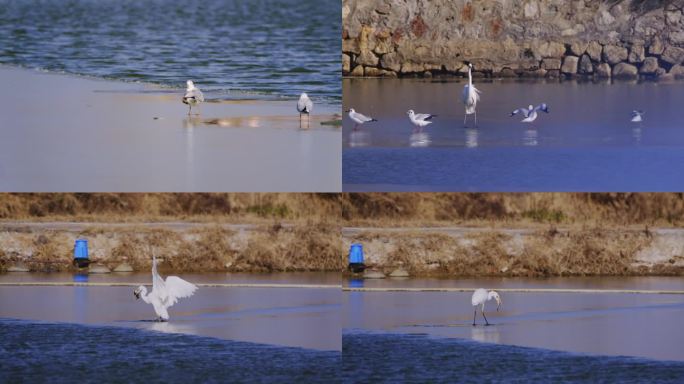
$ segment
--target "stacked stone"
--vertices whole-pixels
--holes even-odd
[[[343,0],[343,17],[342,70],[344,76],[389,77],[449,75],[463,76],[467,72],[466,61],[474,62],[475,76],[494,77],[542,77],[559,78],[578,77],[631,79],[644,78],[671,79],[684,77],[684,18],[682,14],[684,0],[677,0],[640,13],[634,13],[625,1],[611,8],[603,2],[587,0],[577,14],[565,20],[562,28],[555,27],[561,7],[573,7],[559,0],[525,0],[523,7],[501,8],[505,5],[486,0],[477,1],[478,7],[467,1],[438,0],[429,6],[412,0],[400,4],[384,0]],[[445,17],[448,23],[431,24],[438,17]],[[548,9],[560,9],[555,14]]]

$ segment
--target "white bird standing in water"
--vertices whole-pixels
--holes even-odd
[[[474,114],[475,126],[477,128],[477,121],[476,106],[479,101],[481,92],[473,86],[472,77],[472,63],[468,63],[468,74],[469,82],[464,86],[462,96],[462,100],[465,107],[464,126],[466,126],[467,115]]]
[[[347,111],[350,119],[355,122],[354,130],[355,130],[359,127],[358,126],[363,124],[367,122],[376,122],[379,120],[364,115],[355,111],[352,107]]]
[[[299,112],[300,116],[300,127],[301,125],[301,120],[302,114],[306,114],[308,117],[312,111],[313,107],[313,103],[306,93],[302,93],[298,101],[297,106],[297,111]]]
[[[438,116],[437,115],[427,114],[415,114],[413,110],[409,110],[407,113],[412,124],[417,127],[421,129],[426,126],[432,123],[430,120],[434,117]]]
[[[519,108],[511,112],[510,117],[520,113],[525,117],[521,122],[530,123],[536,120],[538,116],[537,111],[542,111],[546,113],[550,113],[549,112],[547,104],[543,103],[534,108],[532,104],[527,108]]]
[[[639,110],[636,110],[632,111],[632,117],[631,122],[642,122],[643,120],[642,116],[644,113],[643,111]]]
[[[165,281],[157,272],[157,266],[156,257],[153,257],[152,274],[152,291],[148,294],[145,286],[141,285],[134,292],[135,299],[141,299],[146,303],[153,305],[155,312],[158,317],[157,321],[169,321],[169,316],[167,309],[177,302],[178,299],[192,296],[197,289],[195,285],[184,280],[176,276],[168,276]]]
[[[474,290],[471,301],[472,305],[475,309],[473,322],[473,326],[477,325],[475,321],[476,320],[477,306],[481,306],[481,312],[484,318],[487,326],[489,324],[485,315],[484,311],[485,303],[491,299],[495,299],[497,303],[497,311],[499,311],[499,308],[502,302],[499,294],[495,291],[488,291],[482,288]]]
[[[183,103],[189,105],[189,110],[188,115],[191,115],[191,110],[194,105],[198,105],[202,102],[204,102],[204,97],[202,92],[194,84],[192,80],[187,80],[187,87],[186,92],[182,100]],[[196,114],[199,115],[199,113]]]

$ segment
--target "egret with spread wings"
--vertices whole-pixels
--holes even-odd
[[[159,321],[169,321],[169,316],[167,309],[176,303],[178,299],[192,296],[198,288],[194,285],[176,276],[168,276],[165,281],[158,273],[156,257],[153,257],[152,274],[152,291],[148,294],[146,287],[142,285],[135,289],[134,294],[137,299],[142,299],[145,303],[152,304]]]

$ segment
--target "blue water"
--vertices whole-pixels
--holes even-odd
[[[684,134],[681,123],[684,119],[681,103],[684,98],[684,83],[670,83],[517,82],[498,82],[478,83],[483,98],[478,106],[479,127],[475,128],[471,116],[467,127],[463,126],[463,107],[459,98],[463,83],[448,80],[386,79],[344,80],[343,84],[343,109],[353,108],[380,121],[365,124],[355,131],[353,122],[345,117],[343,129],[343,190],[348,191],[677,191],[684,190]],[[534,124],[522,124],[519,117],[510,117],[510,111],[521,106],[542,102],[549,104],[550,114],[542,113]],[[421,132],[415,132],[406,115],[407,109],[439,115]],[[630,122],[632,108],[646,111],[644,122],[637,124]]]
[[[306,90],[314,98],[338,105],[341,98],[340,54],[341,46],[340,4],[334,0],[226,0],[182,1],[165,0],[147,1],[119,0],[26,1],[0,0],[0,63],[116,79],[157,83],[173,87],[184,87],[186,79],[194,79],[201,88],[213,90],[212,96],[219,99],[224,91],[237,91],[260,95],[291,98]]]
[[[36,323],[6,319],[0,321],[0,382],[39,382],[62,383],[97,382],[145,383],[156,382],[239,383],[245,382],[270,383],[276,382],[285,383],[303,382],[326,383],[338,381],[341,359],[339,352],[324,352],[295,348],[290,348],[178,334],[168,334],[124,328],[47,323]]]
[[[641,359],[629,357],[610,357],[573,354],[540,349],[481,343],[456,339],[431,338],[424,335],[379,334],[359,332],[344,332],[343,337],[343,356],[342,363],[343,381],[348,383],[367,382],[385,382],[389,383],[404,382],[465,383],[500,382],[520,383],[537,382],[572,383],[581,382],[604,383],[680,383],[684,381],[684,363]]]

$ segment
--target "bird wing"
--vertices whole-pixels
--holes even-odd
[[[422,121],[426,121],[432,119],[432,118],[437,116],[438,115],[426,114],[415,114],[414,117],[415,120]]]
[[[472,296],[471,303],[474,306],[479,305],[487,301],[487,298],[488,294],[486,290],[482,288],[480,288],[475,290]]]
[[[300,112],[311,113],[313,106],[313,104],[311,100],[307,97],[302,96],[298,101],[297,106],[297,110]]]
[[[359,113],[355,113],[355,117],[360,120],[364,122],[368,122],[373,120],[372,118]]]
[[[547,113],[548,113],[548,107],[546,103],[543,103],[533,108],[538,111],[543,111]]]
[[[522,115],[527,118],[530,112],[527,108],[519,108],[513,111],[512,111],[510,116],[513,116],[519,113],[522,113]]]
[[[152,280],[153,286],[152,293],[158,297],[163,304],[167,299],[167,290],[166,285],[163,278],[159,274],[157,268],[157,264],[156,257],[153,256],[152,275]]]
[[[196,88],[186,91],[186,92],[184,96],[184,99],[193,98],[198,101],[203,102],[204,98],[203,93],[197,88]]]
[[[635,110],[633,111],[632,112],[632,116],[635,117],[643,114],[644,112],[639,110]]]
[[[179,298],[183,298],[192,296],[198,288],[197,286],[182,279],[176,276],[170,276],[166,279],[165,283],[167,295],[166,304],[170,306],[176,303]]]

